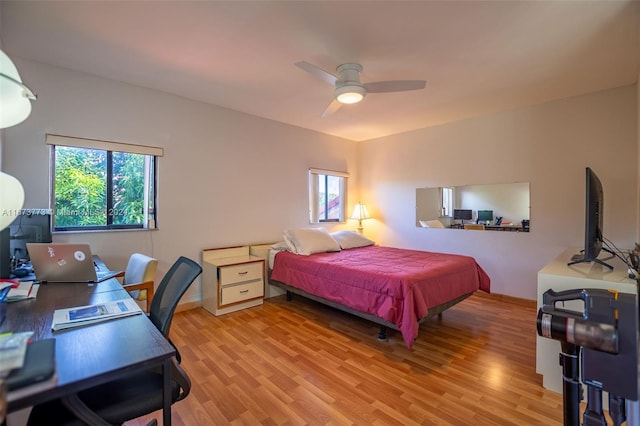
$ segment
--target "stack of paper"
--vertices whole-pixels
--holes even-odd
[[[9,289],[4,298],[4,301],[9,302],[17,301],[36,298],[39,287],[39,284],[34,284],[33,281],[27,281],[21,282],[17,280],[4,280],[0,282],[0,293],[8,287]]]
[[[134,315],[143,313],[141,309],[132,298],[91,305],[55,310],[53,318],[52,327],[53,330],[58,330],[95,323],[107,320]]]
[[[14,333],[5,333],[0,335],[0,375],[6,375],[11,369],[22,368],[29,338],[33,335],[33,331],[28,332]]]

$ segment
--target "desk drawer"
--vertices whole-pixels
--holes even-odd
[[[262,278],[263,272],[263,262],[253,262],[251,263],[246,263],[234,265],[220,267],[220,284],[223,286],[231,284],[244,282]]]
[[[264,283],[261,276],[259,278],[253,281],[234,285],[228,285],[221,288],[220,305],[226,305],[254,298],[262,297],[264,293]]]

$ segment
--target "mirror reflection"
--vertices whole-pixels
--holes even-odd
[[[471,185],[452,187],[416,188],[416,227],[459,229],[504,231],[529,232],[530,202],[528,181],[523,183],[492,184],[486,185]]]

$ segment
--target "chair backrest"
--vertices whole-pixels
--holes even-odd
[[[154,281],[158,262],[157,259],[138,253],[133,253],[128,262],[125,272],[124,280],[123,284],[132,284],[150,281]]]
[[[180,299],[195,279],[201,274],[202,270],[201,266],[194,261],[185,257],[181,256],[172,266],[163,278],[158,287],[153,298],[149,312],[150,319],[163,335],[168,338],[170,328],[173,315]]]

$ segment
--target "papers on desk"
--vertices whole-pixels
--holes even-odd
[[[126,299],[91,305],[55,310],[53,318],[52,327],[53,331],[91,324],[98,322],[134,315],[143,313],[141,309],[132,298]]]
[[[12,280],[4,280],[0,281],[0,294],[5,294],[4,299],[0,298],[0,301],[12,302],[17,301],[36,298],[39,287],[39,284],[34,284],[33,281],[29,281],[19,282],[21,281],[10,279]],[[6,288],[10,288],[6,294]]]
[[[7,387],[11,391],[38,383],[46,381],[54,377],[56,368],[55,359],[55,339],[50,338],[33,342],[26,345],[26,350],[23,364],[20,368],[12,370],[6,378]]]
[[[13,333],[5,333],[0,335],[0,376],[4,375],[10,370],[23,367],[23,364],[28,341],[33,334],[30,330],[29,332]]]

